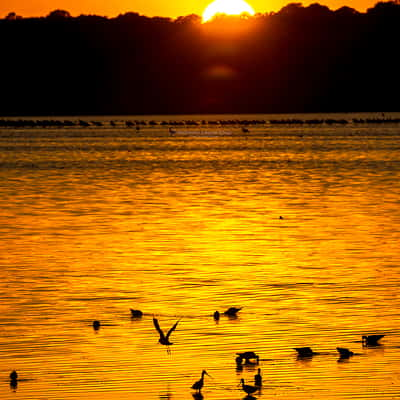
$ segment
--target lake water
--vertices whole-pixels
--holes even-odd
[[[306,400],[311,399],[400,399],[400,124],[351,123],[353,115],[344,115],[349,124],[250,124],[248,133],[241,132],[240,125],[177,126],[174,136],[159,121],[230,119],[238,116],[152,117],[131,117],[157,123],[143,126],[138,132],[123,125],[124,117],[86,118],[105,122],[102,127],[85,127],[0,129],[0,388],[0,399],[29,399],[174,400],[193,399],[192,385],[207,369],[202,395],[205,400],[234,400],[246,397],[239,385],[241,377],[251,385],[259,367],[264,379],[263,389],[253,395],[258,399]],[[160,343],[152,321],[154,315],[166,331],[179,319],[176,330],[171,335],[170,355]],[[236,353],[251,350],[260,355],[259,365],[235,366]],[[386,334],[378,347],[362,347],[362,334]],[[236,319],[223,316],[216,322],[212,314],[232,306],[243,307]],[[309,346],[320,354],[308,359],[298,359],[294,347]],[[357,354],[347,360],[339,360],[336,347],[347,347]],[[10,387],[8,375],[15,368],[20,377],[17,387]],[[131,319],[130,307],[145,312],[141,319]],[[91,327],[94,319],[102,322],[98,332]],[[116,126],[107,125],[112,118]]]

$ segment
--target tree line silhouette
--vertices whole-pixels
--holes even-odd
[[[243,17],[219,16],[203,25],[199,16],[191,15],[175,18],[149,17],[130,12],[111,18],[93,15],[72,16],[65,10],[56,10],[42,18],[23,18],[12,12],[0,21],[0,36],[2,40],[0,115],[57,115],[243,113],[305,112],[398,111],[400,84],[398,49],[400,34],[400,4],[398,0],[378,3],[363,14],[347,6],[333,11],[327,7],[316,3],[306,7],[299,3],[290,3],[278,12]]]

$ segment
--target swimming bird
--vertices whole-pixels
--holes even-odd
[[[10,376],[10,381],[12,382],[16,382],[18,379],[18,375],[16,371],[14,370],[10,373],[9,378]]]
[[[300,348],[294,348],[294,350],[296,350],[298,354],[298,357],[311,357],[320,353],[315,352],[309,347],[302,347]]]
[[[250,394],[254,393],[259,390],[259,388],[254,386],[245,384],[245,382],[243,378],[241,380],[242,388],[247,394],[248,395],[252,395]]]
[[[170,328],[166,335],[164,333],[160,328],[158,320],[154,317],[153,318],[153,323],[160,336],[159,341],[160,344],[168,346],[172,345],[173,343],[169,341],[169,338],[172,333],[176,328],[179,321],[179,320]]]
[[[173,135],[177,132],[175,128],[174,130],[171,126],[169,129],[170,136],[171,135]]]
[[[236,316],[237,312],[239,312],[242,308],[231,307],[225,311],[224,314],[224,315],[231,316]]]
[[[249,129],[245,127],[242,127],[242,132],[245,133],[249,133]]]
[[[257,373],[254,377],[255,385],[256,386],[261,387],[262,385],[262,381],[261,370],[262,369],[258,368]]]
[[[235,353],[239,356],[236,359],[237,364],[239,360],[239,359],[244,360],[245,360],[245,363],[249,364],[251,359],[256,360],[257,365],[259,361],[259,357],[255,352],[251,351],[246,351],[248,352],[239,353]]]
[[[346,348],[337,347],[337,351],[339,352],[340,356],[341,359],[345,359],[349,358],[354,355],[354,353],[348,349]]]
[[[136,310],[131,308],[130,310],[131,312],[131,316],[135,318],[141,318],[143,316],[143,312],[139,310]]]
[[[363,335],[362,338],[363,345],[368,346],[378,346],[379,344],[379,340],[383,338],[386,335]]]
[[[220,319],[220,315],[219,311],[215,311],[213,315],[214,319],[214,320],[218,321]]]
[[[94,321],[93,321],[92,325],[94,330],[98,330],[100,329],[100,325],[101,325],[100,321],[96,320]]]
[[[204,376],[206,375],[211,376],[205,371],[207,370],[203,370],[201,374],[201,378],[192,385],[192,389],[194,389],[198,392],[200,392],[204,384]]]

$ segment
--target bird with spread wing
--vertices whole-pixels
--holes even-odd
[[[157,318],[153,317],[153,323],[160,336],[159,341],[160,344],[167,346],[167,352],[170,353],[169,346],[173,344],[173,343],[169,341],[169,338],[172,333],[176,328],[178,324],[179,320],[170,328],[166,335],[164,333],[161,329]]]

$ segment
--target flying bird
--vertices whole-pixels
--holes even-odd
[[[204,376],[206,375],[211,376],[205,371],[207,370],[203,370],[201,374],[201,378],[192,385],[192,389],[194,389],[198,392],[200,392],[204,384]]]
[[[153,319],[153,323],[160,336],[159,341],[159,343],[163,345],[168,346],[172,345],[173,343],[169,341],[169,338],[172,333],[176,328],[179,321],[179,320],[170,328],[166,335],[164,333],[161,329],[158,321],[154,316]],[[168,348],[167,351],[169,350]]]

